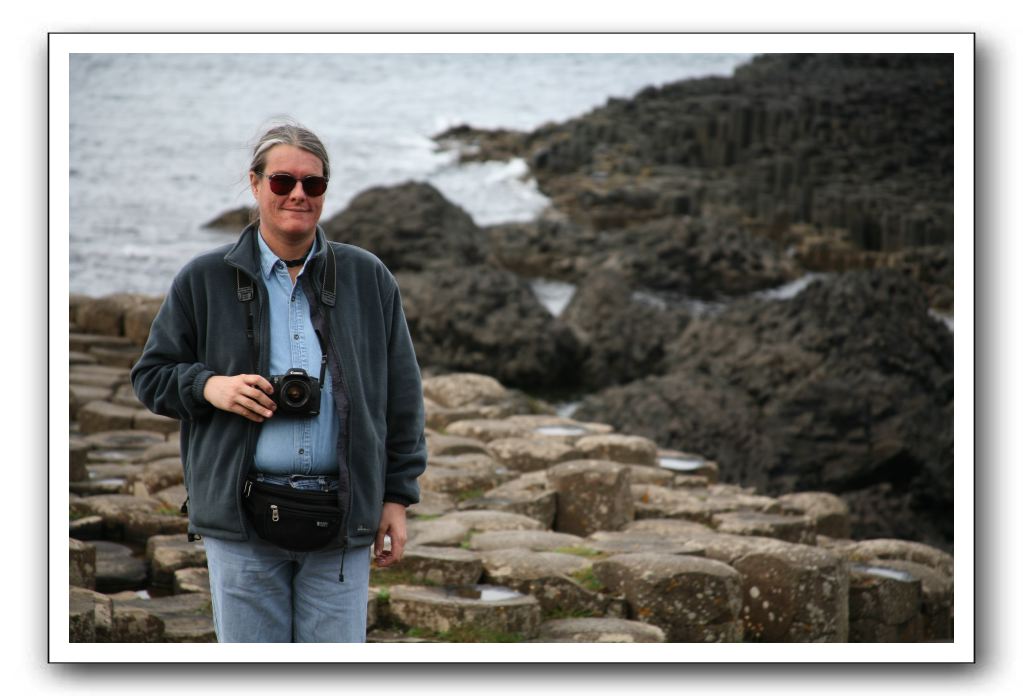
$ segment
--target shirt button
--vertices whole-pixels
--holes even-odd
[[[299,334],[295,334],[294,336],[294,340],[299,340]]]
[[[300,448],[299,450],[299,454],[304,454],[304,448]]]

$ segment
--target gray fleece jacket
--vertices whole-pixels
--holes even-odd
[[[202,395],[210,376],[256,373],[269,377],[269,338],[268,295],[260,276],[256,226],[250,224],[234,243],[193,258],[177,275],[152,326],[144,352],[130,374],[137,398],[154,412],[181,420],[181,455],[188,494],[189,532],[229,540],[245,540],[248,535],[241,499],[241,487],[252,462],[260,424],[215,408]],[[338,449],[339,499],[346,518],[337,546],[363,546],[373,543],[384,501],[413,504],[419,500],[418,476],[425,470],[427,456],[421,378],[394,277],[377,257],[357,247],[328,241],[317,226],[318,250],[300,279],[316,326],[327,341],[331,384],[341,425]],[[336,264],[335,284],[326,276],[331,266]],[[245,287],[253,288],[247,301]]]

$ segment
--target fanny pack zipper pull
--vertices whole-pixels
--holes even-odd
[[[271,513],[271,517],[273,522],[279,522],[279,514],[278,505],[270,505]]]

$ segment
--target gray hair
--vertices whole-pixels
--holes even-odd
[[[260,137],[254,147],[249,170],[259,175],[263,175],[268,153],[274,146],[282,144],[294,146],[311,153],[320,159],[323,167],[323,176],[329,179],[330,175],[329,158],[326,149],[320,139],[310,130],[296,123],[284,123],[270,128]]]

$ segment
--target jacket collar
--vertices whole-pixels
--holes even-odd
[[[310,278],[320,294],[320,298],[327,306],[332,307],[336,300],[338,287],[337,270],[337,261],[321,227],[316,224],[316,253],[306,263],[306,272],[311,273]],[[247,272],[252,278],[260,277],[259,227],[254,221],[245,227],[238,236],[238,241],[224,254],[224,260],[227,264]],[[242,284],[240,276],[238,282],[238,293],[241,298]]]

